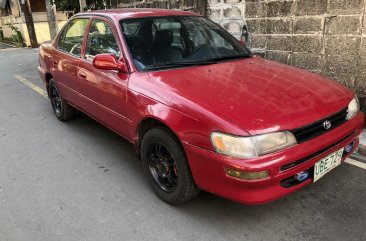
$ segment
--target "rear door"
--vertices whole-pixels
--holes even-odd
[[[80,80],[77,75],[78,71],[78,66],[81,60],[82,48],[86,30],[90,19],[84,17],[82,18],[76,18],[67,23],[67,24],[63,29],[57,41],[56,47],[57,51],[53,56],[52,62],[54,71],[53,75],[64,99],[83,109],[87,103],[81,98],[80,94],[86,94],[86,86]]]
[[[92,62],[95,56],[99,54],[108,53],[113,54],[118,59],[122,58],[121,44],[114,23],[105,18],[99,17],[94,17],[91,21],[87,34],[85,50],[85,55],[79,65],[78,75],[81,81],[86,82],[87,88],[87,97],[90,102],[89,108],[87,112],[110,128],[122,135],[127,136],[128,131],[126,113],[126,102],[127,86],[129,74],[120,72],[116,70],[103,70],[97,69],[93,66]]]

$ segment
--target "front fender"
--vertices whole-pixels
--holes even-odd
[[[229,133],[236,133],[239,135],[250,135],[238,125],[231,123],[220,117],[210,112],[194,103],[190,102],[179,96],[172,96],[172,98],[165,98],[170,103],[164,103],[142,93],[130,90],[128,100],[130,106],[136,107],[133,111],[129,112],[130,116],[128,117],[131,121],[132,126],[130,134],[132,140],[137,140],[137,132],[139,125],[144,119],[149,118],[155,119],[170,128],[179,139],[182,142],[207,149],[214,150],[210,140],[210,136],[213,131],[223,131]]]

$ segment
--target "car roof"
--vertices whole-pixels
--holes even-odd
[[[118,21],[119,20],[123,19],[138,18],[146,17],[167,16],[199,16],[201,15],[195,13],[186,11],[178,10],[163,9],[151,8],[122,8],[120,9],[114,9],[100,10],[88,11],[80,13],[79,13],[75,16],[91,15],[95,15],[108,17]]]

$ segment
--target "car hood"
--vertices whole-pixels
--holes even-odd
[[[178,95],[240,126],[252,135],[282,130],[291,130],[317,121],[345,108],[353,97],[353,92],[336,82],[308,72],[286,65],[273,62],[257,57],[244,59],[210,65],[153,72],[149,73],[150,78],[169,88],[173,92],[172,103],[174,103],[174,95]]]

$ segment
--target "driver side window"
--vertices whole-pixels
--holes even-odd
[[[58,44],[58,48],[65,52],[69,53],[78,57],[81,57],[81,51],[82,43],[85,32],[89,19],[74,19],[66,26],[61,35]]]
[[[96,55],[101,54],[107,53],[115,55],[118,60],[121,54],[119,47],[113,33],[113,31],[109,24],[102,20],[98,19],[94,19],[91,24],[88,36],[86,47],[85,58],[91,61]]]

